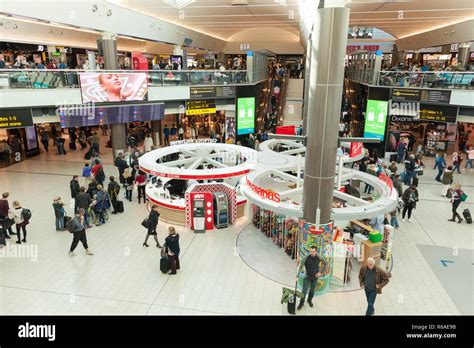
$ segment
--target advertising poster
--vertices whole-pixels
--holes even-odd
[[[146,73],[80,73],[81,90],[83,103],[94,102],[106,102],[129,101],[143,101],[147,99],[148,86]]]
[[[333,263],[333,251],[332,246],[334,226],[333,222],[326,224],[321,224],[317,230],[315,225],[300,218],[299,223],[299,255],[300,263],[309,253],[310,246],[316,246],[318,256],[325,262],[325,266],[321,265],[320,272],[323,274],[318,279],[315,291],[316,296],[326,292],[332,277]],[[304,277],[303,272],[298,275],[298,285],[300,289],[302,289]]]
[[[242,135],[254,133],[255,121],[255,97],[249,97],[245,98],[238,98],[237,103],[237,135]]]
[[[384,136],[385,132],[387,117],[388,105],[388,101],[370,100],[370,98],[367,102],[367,107],[364,132],[364,137],[369,138],[377,138],[384,141]]]
[[[235,117],[230,117],[226,116],[225,121],[225,143],[228,144],[235,144],[236,142],[236,133],[235,135],[236,130],[235,123]]]

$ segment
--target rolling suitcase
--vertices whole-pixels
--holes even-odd
[[[287,309],[289,314],[295,315],[296,313],[296,306],[297,298],[296,294],[297,288],[297,283],[296,281],[295,286],[294,295],[289,298],[287,305]]]
[[[121,201],[117,200],[116,203],[116,212],[118,213],[122,213],[124,212],[124,208],[123,201]]]
[[[170,262],[167,256],[164,256],[160,258],[160,271],[165,274],[167,274],[169,272],[170,268]]]
[[[4,235],[4,231],[2,230],[0,230],[0,249],[2,246],[6,246],[6,240]]]
[[[416,187],[418,187],[418,178],[416,177],[414,177],[412,181],[412,184]]]
[[[68,216],[64,216],[63,218],[64,222],[64,227],[66,226],[67,222],[69,222],[72,218]]]
[[[85,161],[86,160],[90,160],[92,156],[92,154],[93,148],[91,147],[86,153],[84,156]]]
[[[468,224],[472,224],[472,219],[469,209],[464,209],[463,213],[462,214],[464,218]]]

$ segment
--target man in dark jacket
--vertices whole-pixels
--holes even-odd
[[[305,272],[305,276],[303,286],[303,297],[300,301],[298,308],[300,311],[304,305],[306,295],[308,295],[308,303],[310,307],[313,307],[312,298],[313,298],[318,279],[321,275],[320,268],[320,263],[323,262],[326,266],[326,263],[317,255],[317,251],[315,246],[311,246],[309,255],[301,261],[298,273],[300,273],[304,268]]]
[[[402,184],[400,180],[400,176],[399,174],[395,174],[393,177],[393,186],[397,191],[399,198],[401,198],[403,194],[403,188]]]
[[[408,158],[405,162],[405,168],[407,180],[407,185],[412,185],[413,181],[413,180],[416,176],[416,171],[415,173],[416,165],[415,156],[412,154],[410,154],[409,159]]]
[[[71,196],[74,200],[80,191],[79,178],[77,175],[74,175],[72,180],[70,182],[70,186]]]
[[[367,316],[370,316],[374,314],[374,304],[376,299],[376,295],[382,293],[382,288],[387,285],[389,281],[390,275],[379,267],[375,265],[375,260],[372,258],[368,258],[365,266],[361,267],[359,274],[359,279],[360,285],[365,291],[368,303],[368,307],[366,313]]]
[[[0,224],[2,228],[4,235],[5,239],[10,239],[10,237],[7,233],[7,230],[10,235],[15,235],[17,234],[13,232],[11,226],[12,228],[13,222],[8,217],[9,209],[10,211],[8,199],[9,195],[9,194],[10,193],[6,192],[2,194],[2,199],[0,199]]]
[[[123,176],[125,169],[129,167],[127,163],[124,159],[124,155],[121,153],[119,153],[117,159],[116,157],[114,165],[118,168],[119,174],[119,180],[121,184],[125,184],[125,180]]]
[[[116,182],[114,176],[109,176],[110,181],[108,185],[108,189],[107,190],[110,197],[113,210],[112,214],[117,214],[117,205],[118,195],[120,191],[120,185]]]
[[[76,195],[75,200],[75,205],[77,209],[84,209],[84,214],[85,222],[88,228],[92,227],[89,220],[90,218],[88,211],[89,206],[91,202],[91,197],[86,191],[85,187],[81,186],[83,187],[80,187],[80,192]]]

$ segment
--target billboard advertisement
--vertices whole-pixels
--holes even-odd
[[[254,133],[255,123],[255,97],[248,97],[244,98],[237,98],[237,135],[242,135]]]
[[[81,90],[83,103],[94,102],[106,102],[129,101],[142,101],[147,100],[148,86],[146,73],[97,73],[80,73]]]
[[[369,99],[367,102],[367,107],[365,123],[364,132],[364,137],[369,138],[377,138],[383,141],[386,127],[388,108],[388,101],[373,100]]]

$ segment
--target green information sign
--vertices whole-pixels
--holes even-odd
[[[369,99],[367,103],[367,107],[365,120],[364,137],[369,138],[377,138],[383,141],[385,132],[387,118],[388,108],[388,101],[371,100]]]
[[[238,98],[237,103],[237,135],[241,135],[254,133],[255,125],[255,97],[250,97],[246,98]]]

